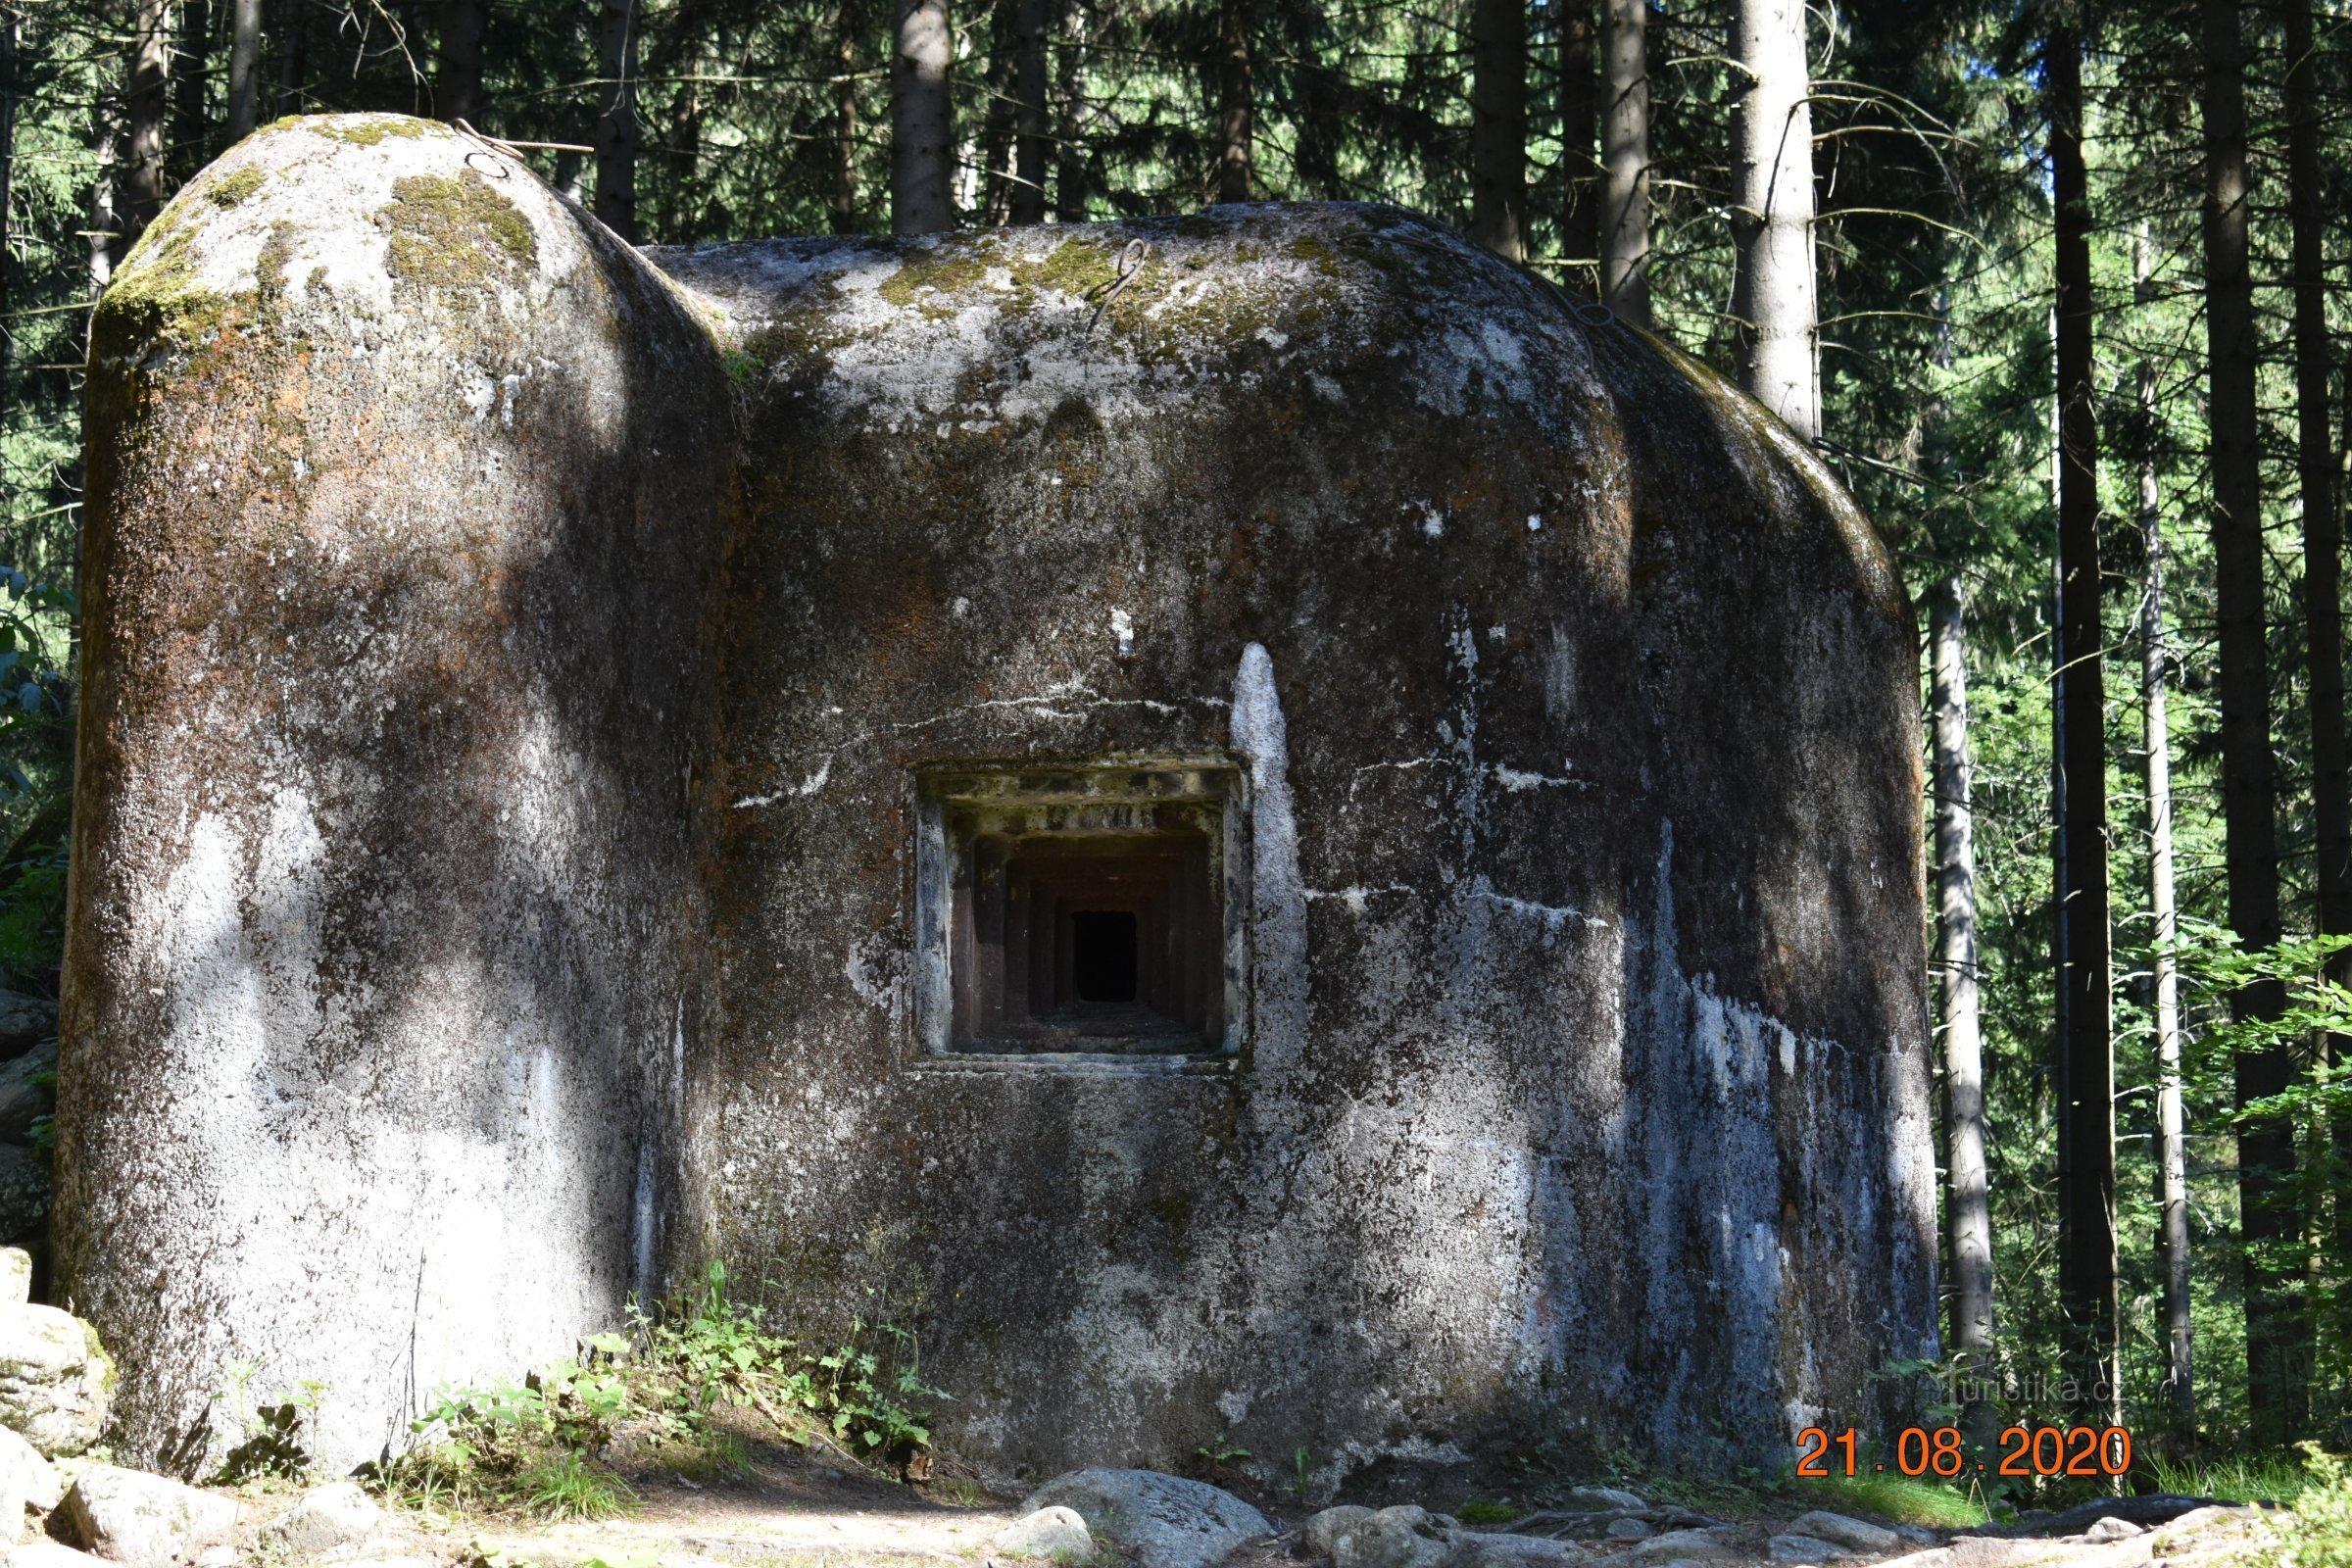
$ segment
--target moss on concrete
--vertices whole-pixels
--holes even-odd
[[[378,222],[390,230],[389,270],[408,282],[440,287],[474,288],[511,275],[514,270],[536,264],[536,237],[520,211],[469,169],[456,178],[432,174],[409,175],[393,182],[393,201],[376,214]]]

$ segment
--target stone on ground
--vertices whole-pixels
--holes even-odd
[[[52,1180],[48,1163],[31,1150],[21,1145],[0,1143],[0,1241],[24,1241],[40,1236],[48,1216],[52,1196]]]
[[[127,1568],[168,1568],[200,1547],[223,1540],[233,1533],[240,1513],[237,1502],[165,1478],[108,1465],[89,1465],[80,1471],[61,1505],[85,1550]]]
[[[38,1539],[15,1546],[6,1553],[6,1568],[108,1568],[105,1560],[53,1541]]]
[[[1604,1533],[1609,1539],[1622,1541],[1637,1542],[1648,1539],[1655,1534],[1651,1525],[1639,1518],[1620,1518],[1610,1522]]]
[[[1666,1532],[1642,1543],[1634,1550],[1642,1561],[1664,1563],[1682,1560],[1706,1561],[1728,1560],[1742,1555],[1738,1549],[1722,1542],[1711,1531],[1694,1529]]]
[[[1788,1533],[1831,1542],[1864,1553],[1881,1554],[1895,1551],[1902,1544],[1902,1538],[1893,1531],[1830,1511],[1816,1510],[1800,1515],[1787,1526]]]
[[[20,1305],[28,1302],[32,1265],[31,1254],[23,1248],[0,1248],[0,1305]]]
[[[55,1035],[58,1028],[58,1009],[56,1004],[45,999],[15,992],[0,990],[0,1060],[19,1055],[39,1042]]]
[[[265,1543],[304,1556],[316,1556],[363,1544],[386,1522],[383,1510],[357,1483],[345,1481],[315,1487],[265,1527],[261,1535]]]
[[[0,1305],[0,1424],[20,1434],[46,1456],[80,1453],[96,1442],[105,1422],[115,1366],[89,1325],[57,1308],[33,1304]]]
[[[36,1047],[0,1067],[0,1142],[19,1144],[28,1141],[32,1122],[39,1116],[53,1113],[56,1107],[53,1084],[57,1060],[57,1045],[53,1040]]]
[[[1335,1533],[1331,1554],[1335,1568],[1437,1568],[1450,1556],[1454,1544],[1436,1517],[1414,1504],[1384,1508]]]
[[[1302,1539],[1312,1553],[1321,1558],[1335,1555],[1335,1544],[1340,1535],[1372,1516],[1373,1510],[1362,1505],[1343,1504],[1324,1509],[1309,1518],[1302,1528]]]
[[[1774,1563],[1816,1565],[1854,1555],[1850,1549],[1814,1537],[1792,1534],[1773,1536],[1768,1544],[1768,1554]]]
[[[64,1483],[50,1462],[21,1435],[0,1426],[0,1474],[14,1472],[21,1484],[23,1504],[46,1512],[57,1507],[64,1495]]]
[[[1137,1552],[1143,1568],[1208,1568],[1245,1541],[1272,1534],[1274,1528],[1254,1507],[1219,1488],[1148,1470],[1091,1467],[1055,1477],[1038,1489],[1020,1506],[1024,1515],[1057,1504],[1077,1512],[1092,1533]]]
[[[1648,1506],[1644,1499],[1634,1494],[1620,1489],[1589,1486],[1573,1488],[1568,1494],[1568,1501],[1577,1506],[1589,1509],[1642,1510]]]
[[[1445,1568],[1562,1568],[1569,1564],[1582,1564],[1588,1559],[1585,1550],[1572,1542],[1508,1534],[1493,1534],[1463,1531],[1452,1534],[1452,1549]]]
[[[2144,1533],[2142,1527],[2124,1519],[2110,1516],[2100,1518],[2088,1527],[2083,1536],[2085,1542],[2091,1544],[2105,1544],[2126,1539]]]
[[[998,1552],[1012,1556],[1065,1560],[1090,1558],[1095,1552],[1094,1543],[1084,1518],[1067,1506],[1054,1505],[1029,1513],[1011,1523],[994,1537],[991,1544]]]

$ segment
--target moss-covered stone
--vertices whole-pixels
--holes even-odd
[[[306,126],[315,133],[331,140],[369,148],[378,145],[388,137],[413,138],[420,137],[437,128],[431,122],[407,117],[385,116],[355,121],[351,116],[309,120]]]
[[[1015,260],[1009,269],[1016,286],[1024,288],[1048,288],[1080,298],[1116,280],[1116,257],[1101,246],[1076,239],[1066,239],[1040,261]]]
[[[433,174],[409,175],[393,182],[393,201],[377,213],[377,220],[390,231],[389,269],[396,276],[413,283],[441,287],[477,288],[536,264],[537,238],[519,210],[469,169],[455,178]]]
[[[211,201],[224,209],[233,208],[258,191],[267,178],[266,172],[258,169],[249,168],[229,172],[214,182],[207,193]]]
[[[988,269],[984,259],[959,249],[909,256],[891,277],[882,282],[878,291],[889,303],[904,308],[916,304],[924,293],[950,294],[981,282]]]

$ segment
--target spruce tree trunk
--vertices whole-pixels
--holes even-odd
[[[117,216],[121,236],[110,252],[110,263],[118,264],[160,211],[164,182],[164,135],[169,93],[170,11],[168,0],[136,0],[132,13],[131,44],[124,101],[126,149],[124,165],[118,177]]]
[[[1017,224],[1043,223],[1046,213],[1046,186],[1051,140],[1048,114],[1048,37],[1050,15],[1048,0],[1015,0],[1015,154],[1009,217]]]
[[[1251,45],[1255,10],[1251,0],[1220,0],[1218,40],[1219,99],[1215,199],[1219,204],[1251,200],[1253,175],[1253,121],[1254,111]]]
[[[2299,481],[2303,539],[2303,599],[2306,617],[2318,924],[2324,934],[2352,934],[2352,780],[2348,780],[2341,600],[2341,537],[2329,400],[2331,354],[2326,311],[2325,188],[2321,145],[2321,104],[2315,78],[2313,7],[2310,0],[2284,0],[2289,199],[2291,232]],[[2328,966],[2337,982],[2352,984],[2352,954],[2339,955]],[[2352,1037],[2335,1035],[2328,1040],[2328,1055],[2341,1062],[2352,1048]]]
[[[1472,21],[1472,213],[1469,238],[1508,261],[1523,262],[1527,259],[1526,121],[1527,23],[1525,0],[1475,0]]]
[[[1602,120],[1603,182],[1601,279],[1602,301],[1627,320],[1646,328],[1650,321],[1647,273],[1649,258],[1649,103],[1645,44],[1645,0],[1600,0],[1604,9]]]
[[[1736,40],[1738,67],[1748,76],[1738,119],[1738,189],[1732,226],[1739,253],[1733,314],[1742,324],[1744,380],[1749,391],[1810,442],[1821,434],[1813,218],[1815,213],[1805,0],[1740,0]]]
[[[2210,434],[2228,912],[2235,936],[2249,951],[2276,944],[2281,932],[2266,640],[2257,394],[2258,352],[2248,257],[2250,188],[2238,0],[2201,0],[2202,96],[2206,187],[2203,211]],[[2263,1449],[2280,1448],[2300,1435],[2307,1420],[2309,1360],[2284,1274],[2266,1250],[2299,1237],[2302,1226],[2293,1199],[2295,1153],[2289,1122],[2274,1115],[2241,1125],[2237,1141],[2251,1438]],[[2284,1050],[2242,1053],[2235,1063],[2235,1097],[2240,1106],[2287,1089],[2292,1071]],[[2237,1018],[2277,1018],[2283,1008],[2283,987],[2266,982],[2242,988],[2230,1001]]]
[[[1962,1372],[1980,1378],[1988,1370],[1981,1361],[1992,1341],[1992,1257],[1985,1151],[1973,836],[1972,787],[1967,726],[1964,602],[1961,582],[1955,574],[1942,582],[1930,601],[1931,679],[1938,959],[1947,1109],[1948,1229],[1953,1287],[1949,1349],[1966,1357]]]
[[[1087,20],[1082,0],[1061,0],[1061,47],[1056,75],[1057,98],[1059,113],[1054,196],[1054,220],[1063,222],[1078,222],[1086,220],[1089,193],[1085,136],[1087,127]]]
[[[858,193],[856,157],[858,131],[856,89],[857,44],[859,0],[841,0],[835,14],[834,101],[831,145],[833,168],[831,188],[826,199],[830,229],[839,235],[858,230]]]
[[[483,89],[482,55],[486,19],[486,0],[443,0],[436,60],[434,99],[437,112],[445,119],[462,119],[479,129],[483,124],[485,109]]]
[[[637,0],[603,0],[603,22],[600,39],[600,66],[604,81],[599,90],[601,108],[596,133],[597,170],[595,199],[595,216],[621,238],[633,243],[639,238],[637,220],[636,167],[641,138],[636,110],[636,67],[639,43]]]
[[[2195,1448],[2193,1335],[2177,962],[2169,950],[2179,934],[2174,887],[2172,810],[2166,683],[2168,659],[2163,603],[2164,570],[2157,467],[2152,449],[2138,463],[2139,519],[2146,561],[2141,612],[2143,730],[2146,764],[2151,928],[2157,951],[2152,967],[2157,1077],[2156,1163],[2158,1168],[2159,1224],[2156,1240],[2164,1331],[2164,1379],[2162,1393],[2171,1453],[2180,1459]],[[2144,360],[2138,369],[2138,403],[2144,425],[2152,431],[2156,415],[2157,367]],[[2144,246],[2135,246],[2135,260],[2144,259]]]
[[[87,249],[86,271],[89,299],[94,303],[110,281],[118,239],[115,196],[117,136],[108,107],[103,97],[94,109],[90,145],[96,169],[86,195],[85,229]]]
[[[172,186],[183,183],[210,160],[211,125],[206,102],[210,69],[209,50],[212,13],[210,0],[179,0],[177,63],[172,71],[170,148],[168,162]]]
[[[1015,89],[1017,10],[1022,0],[996,0],[990,11],[990,45],[984,81],[982,126],[980,138],[983,181],[979,220],[994,227],[1012,221],[1015,152]]]
[[[262,0],[232,0],[228,88],[228,139],[232,144],[252,132],[258,122],[259,67],[262,19]]]
[[[1564,195],[1560,231],[1567,276],[1598,299],[1599,214],[1602,206],[1599,187],[1600,165],[1595,155],[1598,108],[1594,0],[1553,0],[1558,13],[1561,124]]]
[[[0,16],[0,428],[4,428],[13,402],[14,335],[9,269],[12,252],[9,243],[9,219],[12,211],[19,88],[20,17],[12,7]],[[22,560],[24,552],[11,541],[11,555]]]
[[[954,148],[949,80],[953,43],[947,0],[898,0],[892,72],[892,230],[899,235],[944,230],[953,226],[952,183]]]
[[[2082,144],[2082,34],[2063,24],[2047,34],[2044,60],[2055,231],[2058,515],[2063,683],[2058,721],[2066,805],[2065,958],[2057,977],[2067,1001],[2059,1134],[2059,1295],[2067,1341],[2066,1371],[2078,1390],[2077,1415],[2101,1428],[2120,1420],[2120,1321],[2118,1298],[2103,676],[2088,192]]]

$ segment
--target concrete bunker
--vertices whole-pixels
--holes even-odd
[[[1445,1457],[1544,1434],[1694,1461],[1769,1453],[1798,1425],[1871,1415],[1884,1363],[1934,1348],[1914,631],[1885,549],[1813,455],[1706,369],[1403,212],[1364,206],[1251,207],[1127,224],[631,251],[487,147],[434,124],[380,118],[284,122],[236,148],[168,210],[99,308],[93,352],[84,704],[60,1076],[61,1279],[124,1358],[123,1451],[184,1448],[231,1357],[324,1383],[328,1459],[376,1453],[437,1384],[516,1371],[721,1256],[792,1322],[855,1299],[877,1253],[915,1287],[947,1441],[1007,1472],[1181,1459],[1208,1438],[1312,1458],[1324,1482],[1390,1454]]]

